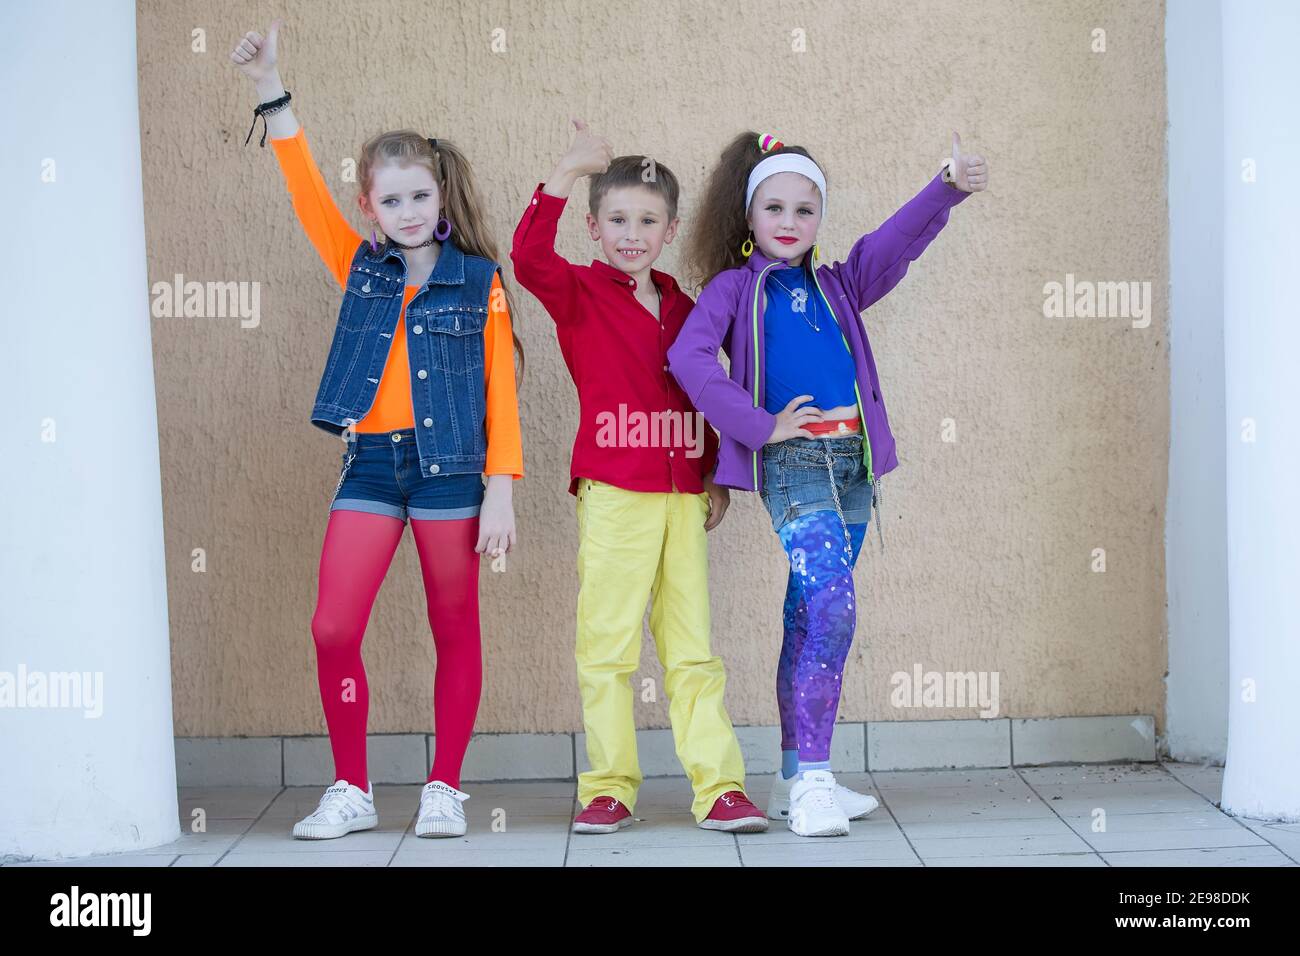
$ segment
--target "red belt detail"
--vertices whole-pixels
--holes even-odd
[[[861,428],[861,418],[856,416],[850,419],[834,419],[808,423],[801,427],[815,435],[832,434],[843,432],[848,433],[859,432]]]

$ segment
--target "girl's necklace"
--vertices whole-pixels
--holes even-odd
[[[407,245],[399,242],[391,237],[388,237],[389,242],[401,249],[408,250],[430,246],[437,240],[431,235],[429,239],[417,245]]]
[[[815,320],[816,300],[813,300],[814,319],[810,320],[805,306],[808,300],[806,284],[796,292],[790,290],[772,273],[769,277],[792,298],[792,310],[800,313],[806,322],[814,332],[821,332]]]

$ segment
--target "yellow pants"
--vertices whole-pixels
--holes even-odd
[[[636,492],[584,478],[579,481],[577,504],[579,535],[576,657],[590,770],[578,775],[578,798],[583,807],[599,795],[611,795],[633,810],[642,778],[637,757],[631,677],[639,667],[643,620],[648,600],[653,598],[649,625],[664,672],[676,752],[695,792],[692,812],[699,823],[722,793],[743,789],[744,768],[739,744],[724,705],[725,675],[721,659],[711,653],[707,542],[703,525],[709,510],[708,494]]]

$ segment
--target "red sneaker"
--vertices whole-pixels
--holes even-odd
[[[628,808],[615,798],[608,796],[598,796],[593,799],[574,820],[572,830],[576,833],[611,833],[633,824],[633,819]]]
[[[740,791],[734,790],[725,793],[718,797],[707,817],[698,823],[699,828],[736,832],[762,832],[768,830],[768,820],[766,814],[761,811]]]

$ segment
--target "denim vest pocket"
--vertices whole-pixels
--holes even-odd
[[[463,375],[481,371],[484,366],[484,330],[487,319],[487,309],[472,306],[456,305],[417,310],[418,321],[430,337],[427,344],[431,366],[439,371],[455,375]]]
[[[360,331],[384,317],[389,311],[391,300],[402,292],[400,279],[385,275],[364,265],[354,265],[349,275],[338,322],[345,328],[354,331]]]

